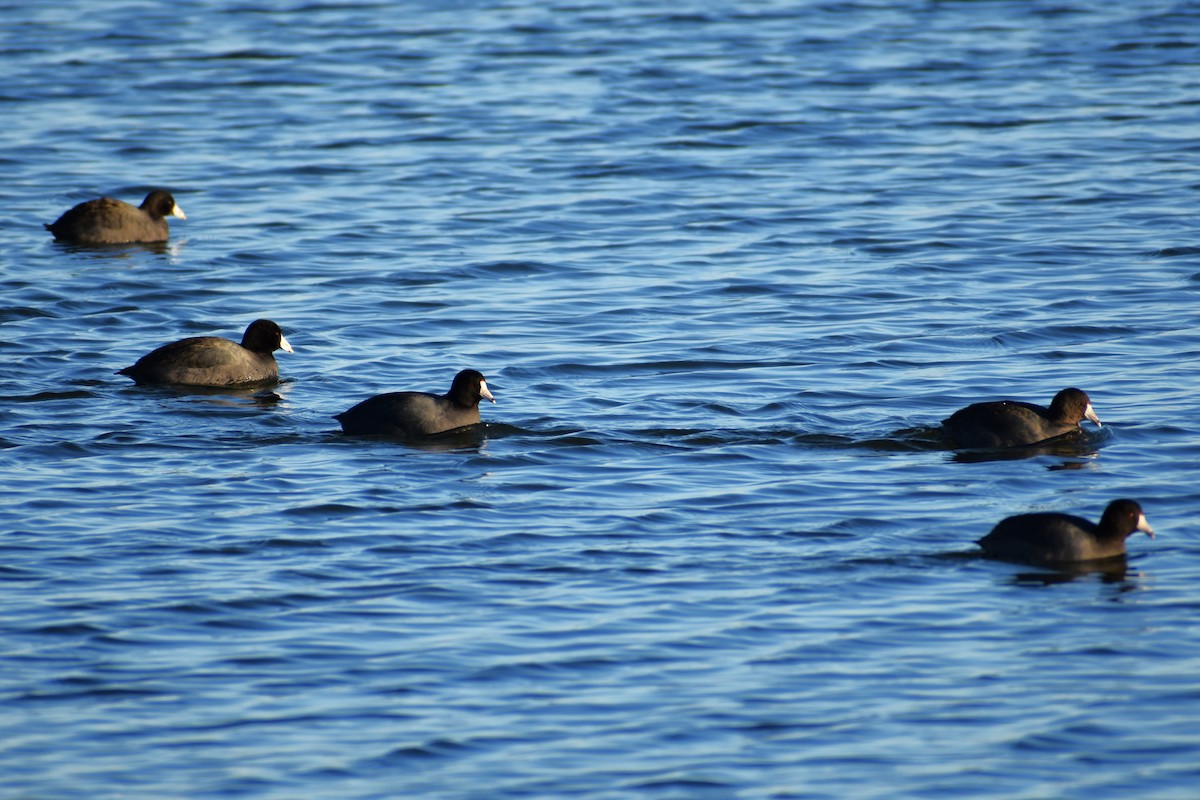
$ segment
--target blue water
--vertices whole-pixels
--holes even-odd
[[[684,3],[97,2],[0,3],[0,200],[0,580],[0,796],[18,798],[1193,798],[1200,783],[1200,553],[1197,293],[1200,289],[1200,5],[1193,2],[1042,0]],[[1138,499],[1159,535],[1131,537],[1124,571],[1053,572],[978,559],[974,541],[1007,515],[1051,508],[1094,518],[1117,496]],[[1041,403],[1072,384],[1087,389],[1104,424],[1080,448],[1009,459],[967,457],[933,446],[923,432],[967,402],[1009,397]],[[258,316],[279,321],[296,353],[279,355],[283,381],[273,391],[209,393],[139,387],[114,372],[160,344],[189,335],[237,336]],[[331,416],[382,390],[443,390],[461,367],[482,370],[497,398],[479,429],[419,445],[342,436]],[[137,202],[152,185],[170,188],[187,214],[166,245],[95,249],[58,244],[40,227],[74,203],[106,193]]]

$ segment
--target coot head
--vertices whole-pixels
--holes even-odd
[[[484,377],[479,371],[471,369],[465,369],[456,374],[447,396],[458,405],[465,406],[473,406],[478,404],[483,398],[495,403],[496,402],[487,385]]]
[[[1093,408],[1087,393],[1077,388],[1066,388],[1057,393],[1052,400],[1049,410],[1052,417],[1073,423],[1077,423],[1086,418],[1098,426],[1101,426],[1101,422]]]
[[[1149,538],[1154,538],[1154,532],[1147,520],[1139,503],[1129,499],[1119,499],[1111,502],[1106,508],[1100,520],[1099,527],[1103,531],[1118,535],[1127,536],[1137,531],[1145,532]]]
[[[178,205],[171,193],[165,190],[154,190],[147,194],[140,207],[144,211],[153,218],[160,219],[170,216],[182,219],[187,219],[186,215]]]
[[[251,323],[244,333],[241,343],[242,347],[256,353],[271,353],[279,349],[289,353],[294,351],[283,335],[282,328],[272,321],[264,319],[258,319]]]

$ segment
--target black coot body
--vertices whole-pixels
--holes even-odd
[[[57,239],[78,244],[121,244],[143,242],[161,242],[169,239],[169,227],[165,217],[170,216],[187,219],[169,191],[155,190],[149,193],[139,207],[111,197],[103,197],[78,204],[64,213],[53,223],[44,225]]]
[[[478,406],[483,397],[495,403],[481,372],[467,369],[457,373],[449,391],[443,395],[411,391],[387,393],[374,396],[335,416],[346,434],[361,435],[375,434],[409,438],[431,435],[479,423],[481,419]]]
[[[1024,514],[1004,519],[978,542],[987,557],[1032,564],[1051,565],[1112,558],[1126,554],[1126,538],[1138,529],[1153,537],[1153,531],[1146,519],[1139,504],[1133,500],[1121,499],[1109,503],[1098,525],[1078,516],[1052,512]]]
[[[140,384],[174,384],[198,386],[231,386],[269,382],[278,380],[278,367],[272,352],[280,348],[289,353],[293,351],[277,324],[269,320],[258,319],[248,326],[240,344],[225,338],[208,336],[186,338],[163,346],[142,357],[133,365],[117,372],[131,378]]]
[[[956,412],[943,421],[943,431],[953,446],[960,448],[1005,448],[1031,445],[1080,430],[1080,422],[1086,418],[1097,425],[1101,424],[1091,405],[1088,395],[1080,389],[1068,388],[1057,393],[1048,408],[1034,404],[1008,400],[973,404]]]

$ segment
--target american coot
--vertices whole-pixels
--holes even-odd
[[[164,190],[154,190],[147,195],[140,207],[109,197],[103,197],[78,204],[64,213],[54,223],[43,226],[57,239],[80,244],[118,244],[140,242],[160,242],[169,239],[169,228],[165,217],[172,216],[182,219],[187,219],[171,194]]]
[[[1054,512],[1022,514],[1004,519],[978,542],[987,557],[1033,564],[1057,564],[1111,558],[1126,554],[1125,539],[1137,529],[1153,537],[1154,533],[1137,502],[1126,499],[1112,501],[1105,510],[1098,525],[1080,517]]]
[[[481,422],[478,406],[482,398],[495,402],[483,375],[477,371],[468,369],[458,372],[449,391],[443,395],[412,391],[387,393],[374,396],[335,416],[346,434],[380,434],[401,437],[416,437],[439,433]]]
[[[270,320],[258,319],[248,326],[240,344],[228,339],[210,336],[186,338],[163,346],[142,357],[133,365],[117,372],[133,378],[137,383],[176,384],[199,386],[233,386],[278,380],[278,367],[272,352],[278,349],[293,352],[278,325]]]
[[[962,448],[1003,448],[1030,445],[1080,430],[1079,423],[1085,418],[1100,426],[1100,421],[1093,409],[1087,394],[1078,388],[1067,388],[1057,393],[1048,409],[1038,405],[1010,400],[976,403],[958,411],[943,421],[943,431],[954,446]]]

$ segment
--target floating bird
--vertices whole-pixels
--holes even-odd
[[[1143,531],[1153,539],[1154,533],[1137,502],[1125,498],[1109,503],[1097,525],[1078,516],[1053,512],[1022,514],[1004,519],[978,542],[987,557],[1033,564],[1050,565],[1112,558],[1126,554],[1126,538],[1136,531]]]
[[[278,368],[273,352],[279,348],[289,353],[294,352],[277,324],[269,320],[258,319],[248,326],[240,343],[224,338],[212,336],[186,338],[160,347],[139,359],[135,364],[117,372],[131,378],[140,384],[175,384],[199,386],[231,386],[269,382],[278,380]]]
[[[1086,418],[1100,427],[1101,422],[1093,409],[1088,395],[1080,389],[1066,388],[1055,395],[1048,409],[1035,404],[1010,400],[976,403],[959,410],[943,421],[943,431],[955,446],[961,448],[1004,448],[1031,445],[1080,430],[1080,422]]]
[[[435,434],[479,423],[481,419],[478,406],[482,398],[495,402],[483,375],[475,370],[467,369],[459,372],[455,377],[449,391],[443,395],[410,391],[386,393],[374,396],[335,416],[346,434],[379,434],[408,438]]]
[[[81,244],[116,244],[166,241],[169,237],[169,228],[165,217],[172,216],[182,219],[187,219],[171,194],[163,189],[149,192],[139,208],[112,197],[103,197],[80,203],[64,213],[53,223],[44,226],[56,239]]]

